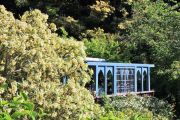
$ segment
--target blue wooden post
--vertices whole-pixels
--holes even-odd
[[[66,76],[64,76],[63,79],[63,84],[66,84]]]
[[[116,72],[116,66],[114,66],[114,70],[113,74],[114,80],[114,95],[117,95],[117,85]]]
[[[141,86],[141,91],[144,91],[144,86],[143,81],[144,77],[143,72],[143,68],[141,66],[141,84],[142,88]]]
[[[98,69],[98,65],[96,65],[96,98],[98,95],[98,91],[99,93],[98,86],[98,71],[99,73]]]
[[[148,79],[148,91],[150,91],[151,90],[150,85],[150,68],[149,66],[147,71]]]
[[[135,74],[134,72],[135,76],[135,92],[137,92],[137,67],[135,67]]]
[[[104,66],[104,71],[105,83],[105,94],[107,94],[107,66]]]

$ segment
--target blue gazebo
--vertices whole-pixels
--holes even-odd
[[[93,92],[95,92],[95,96],[98,97],[103,94],[110,95],[110,96],[117,95],[126,95],[127,93],[138,94],[149,94],[155,92],[151,90],[150,85],[150,68],[155,66],[152,64],[146,64],[126,63],[118,63],[108,62],[103,59],[95,58],[87,58],[86,61],[90,69],[91,68],[94,72],[94,73],[92,77],[92,81],[87,85],[88,89],[89,89]]]

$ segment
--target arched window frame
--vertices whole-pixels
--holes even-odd
[[[106,90],[107,94],[113,94],[114,92],[114,81],[113,70],[112,69],[114,68],[107,68],[107,75],[106,73],[107,77],[107,91]],[[113,84],[112,85],[111,88],[111,92],[109,92],[109,88],[108,87],[109,87],[109,83]],[[109,81],[108,77],[109,79],[109,75],[111,75],[111,79]]]

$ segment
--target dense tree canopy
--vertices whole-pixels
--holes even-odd
[[[50,17],[49,21],[57,24],[58,28],[63,26],[69,33],[69,35],[74,37],[80,40],[82,36],[81,35],[81,34],[86,32],[86,30],[97,28],[99,27],[102,29],[106,32],[123,34],[124,30],[132,17],[133,13],[132,7],[133,3],[137,1],[138,0],[1,0],[0,3],[5,5],[7,9],[12,11],[15,15],[17,17],[21,16],[25,11],[33,9],[39,9],[43,12],[49,15]],[[175,10],[179,11],[179,1],[177,0],[164,0],[165,2],[174,7]],[[69,23],[69,17],[71,21],[72,19],[72,23]]]
[[[18,17],[23,14],[23,12],[28,10],[35,9],[39,9],[43,12],[48,14],[50,17],[49,21],[57,24],[58,28],[63,26],[69,33],[69,35],[74,37],[80,40],[82,36],[81,35],[81,34],[86,32],[86,30],[97,28],[99,27],[105,30],[105,32],[117,33],[122,29],[118,29],[118,25],[123,22],[131,16],[131,5],[133,1],[134,0],[126,0],[122,1],[116,0],[111,1],[105,0],[86,0],[88,1],[80,0],[62,0],[58,1],[54,0],[50,1],[51,0],[38,0],[34,1],[24,0],[14,0],[12,1],[4,0],[0,2],[3,4],[10,10],[14,13],[16,17]]]
[[[88,56],[93,57],[101,57],[113,61],[131,62],[140,63],[151,63],[156,65],[152,73],[152,88],[156,89],[156,97],[168,99],[171,103],[175,101],[177,115],[179,114],[180,108],[180,76],[179,72],[180,50],[180,0],[1,0],[0,3],[13,13],[7,12],[2,6],[0,17],[0,62],[1,67],[0,72],[1,80],[13,88],[8,91],[9,98],[16,94],[16,85],[20,86],[21,90],[26,89],[27,84],[33,84],[28,89],[30,97],[40,105],[46,102],[45,98],[48,100],[50,94],[53,94],[56,101],[59,95],[69,99],[66,104],[74,103],[72,99],[77,97],[76,102],[80,99],[83,101],[84,94],[79,98],[73,91],[76,87],[78,91],[89,95],[86,99],[91,105],[84,109],[88,109],[95,115],[91,110],[94,108],[92,98],[87,91],[82,86],[90,79],[89,76],[87,66],[83,61],[85,57],[85,49]],[[59,80],[65,76],[68,76],[68,81],[74,81],[69,87],[61,86],[59,89]],[[64,111],[69,110],[76,114],[77,109],[73,108],[69,108],[63,104],[62,107]],[[39,103],[36,99],[37,96],[42,97],[42,93],[46,97]],[[86,50],[81,42],[74,41],[74,39],[85,42]],[[53,91],[42,88],[44,85],[55,91]],[[71,95],[66,97],[64,93],[67,93],[71,90]],[[39,89],[33,86],[35,83],[43,89]],[[46,15],[41,13],[39,10],[49,15],[49,20]],[[3,88],[0,92],[5,96]],[[28,10],[32,12],[23,13]],[[57,115],[62,114],[61,110]],[[34,93],[36,97],[31,97]],[[57,102],[49,101],[55,104]],[[51,106],[42,106],[46,108]],[[33,91],[41,91],[36,93]],[[15,18],[13,17],[12,13],[14,14]],[[7,85],[2,84],[3,87]],[[56,25],[50,23],[55,23]]]
[[[180,90],[178,85],[180,81],[179,76],[180,76],[179,72],[179,68],[178,61],[180,61],[180,13],[174,10],[174,7],[171,7],[167,4],[162,1],[153,2],[149,1],[145,1],[141,2],[134,3],[133,8],[134,12],[133,17],[133,23],[126,29],[128,34],[127,35],[127,41],[125,42],[126,46],[126,49],[124,49],[124,58],[128,59],[132,62],[145,63],[152,63],[156,66],[154,70],[153,77],[154,86],[156,91],[156,95],[160,97],[165,97],[172,96],[170,97],[176,96],[174,99],[179,100],[180,95],[176,92]],[[178,81],[172,83],[172,81],[178,79]],[[179,102],[176,101],[176,105],[179,106]],[[165,71],[171,71],[170,73]],[[177,112],[180,110],[178,108]]]
[[[0,5],[0,74],[1,78],[0,82],[1,88],[1,92],[0,96],[4,99],[10,99],[18,94],[22,91],[25,92],[36,105],[43,108],[47,114],[47,119],[77,119],[90,118],[94,116],[99,113],[98,106],[94,102],[93,97],[88,90],[83,87],[87,81],[91,78],[89,77],[87,65],[84,63],[85,55],[84,47],[82,43],[69,39],[61,38],[55,33],[56,27],[54,24],[47,24],[48,15],[43,14],[38,10],[34,10],[30,12],[25,12],[20,20],[14,18],[13,13],[6,11],[4,7]],[[69,81],[67,85],[63,85],[60,81],[65,75]]]

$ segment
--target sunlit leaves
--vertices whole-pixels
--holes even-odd
[[[113,111],[113,113],[117,116],[122,115],[118,113],[124,113],[125,118],[128,120],[137,120],[134,118],[138,118],[139,115],[139,119],[141,118],[157,120],[165,120],[172,119],[174,115],[173,112],[173,106],[167,103],[169,102],[161,100],[160,100],[154,97],[146,96],[143,97],[135,95],[128,95],[126,96],[119,96],[112,98],[114,99],[109,99],[105,98],[104,101],[105,105],[104,106],[106,111]]]
[[[115,8],[110,5],[108,1],[99,0],[101,1],[96,1],[96,4],[95,4],[91,6],[90,5],[91,11],[90,17],[91,15],[91,17],[95,17],[96,19],[100,19],[102,21],[110,15],[112,14],[115,9]]]
[[[88,67],[84,62],[86,55],[84,49],[83,43],[74,41],[73,39],[61,38],[55,33],[56,27],[54,24],[47,24],[48,15],[43,14],[38,10],[31,11],[29,12],[25,12],[23,16],[21,16],[21,20],[14,19],[12,13],[6,11],[4,7],[0,6],[0,63],[0,74],[2,78],[7,80],[2,84],[1,90],[2,96],[5,99],[10,99],[15,96],[21,91],[27,93],[31,100],[38,106],[42,107],[48,114],[48,118],[52,118],[55,119],[59,118],[68,119],[72,118],[77,119],[88,117],[94,117],[95,113],[94,111],[97,107],[94,103],[93,97],[89,94],[91,93],[84,88],[83,88],[86,82],[88,82],[90,79]],[[60,79],[65,76],[67,76],[69,85],[62,85]],[[74,109],[78,105],[79,110]],[[63,113],[64,109],[68,110],[67,112]],[[3,87],[6,83],[8,87]],[[64,105],[65,101],[69,102]],[[67,97],[67,99],[63,99],[63,97]],[[85,104],[89,105],[85,108]],[[72,116],[76,113],[76,117]],[[62,109],[61,104],[64,104]],[[86,116],[87,113],[90,116]],[[73,103],[77,100],[75,104]],[[72,109],[67,109],[71,107]],[[73,94],[69,93],[73,92]]]

